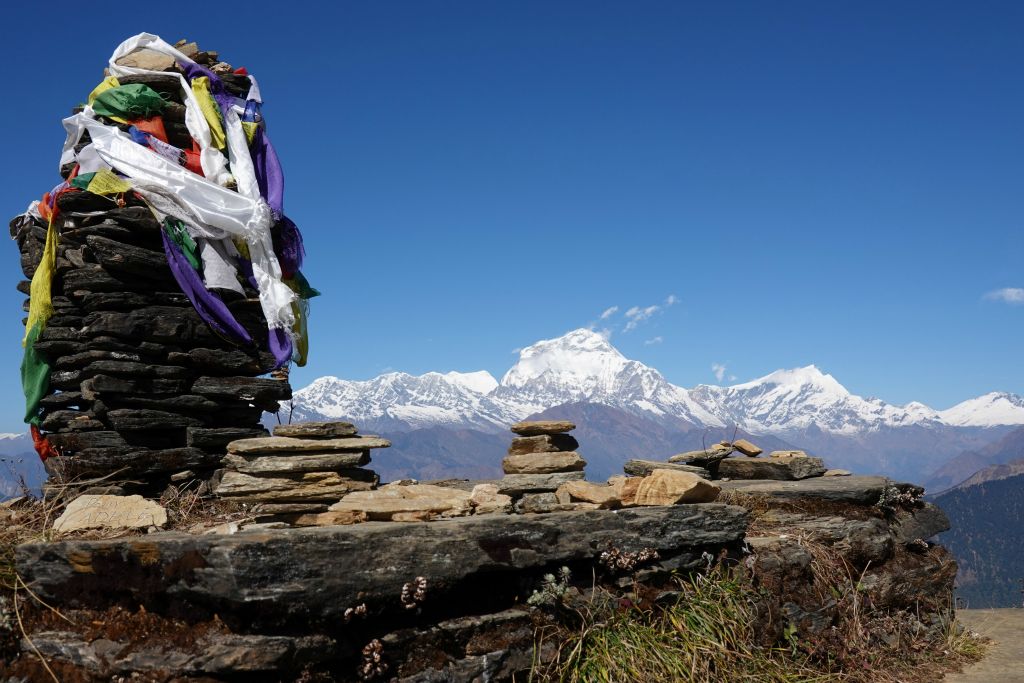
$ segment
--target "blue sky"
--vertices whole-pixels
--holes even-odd
[[[782,368],[815,363],[856,392],[898,403],[917,399],[939,408],[994,389],[1023,393],[1024,283],[1024,179],[1023,6],[1019,3],[802,3],[398,2],[181,7],[154,3],[107,7],[54,2],[41,13],[24,5],[6,11],[2,34],[9,65],[8,103],[2,114],[8,163],[0,198],[10,217],[55,183],[64,115],[90,92],[115,44],[140,30],[197,41],[260,78],[270,133],[286,167],[286,209],[306,234],[308,277],[325,295],[313,303],[311,365],[292,374],[297,387],[324,373],[361,380],[385,371],[488,370],[499,376],[516,360],[512,349],[592,323],[612,329],[613,344],[684,386],[715,381],[714,364],[742,381]],[[0,390],[13,407],[0,428],[20,430],[20,272],[13,242],[0,260],[9,276],[0,298],[8,319]],[[660,307],[627,331],[626,310]]]

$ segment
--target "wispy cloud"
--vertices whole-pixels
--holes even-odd
[[[624,332],[628,332],[637,328],[639,324],[647,320],[652,316],[660,311],[662,307],[658,305],[652,305],[642,308],[636,306],[632,307],[625,312],[625,317],[629,320],[624,328]]]
[[[659,336],[654,337],[644,341],[644,346],[648,346],[660,344],[663,342],[663,337]]]
[[[1020,305],[1024,304],[1024,288],[1003,288],[988,292],[984,295],[984,299],[998,301],[1013,305]]]
[[[674,294],[670,294],[666,299],[665,306],[669,307],[674,305],[680,303],[680,299]]]
[[[727,367],[725,364],[716,363],[712,363],[711,369],[717,381],[722,382],[726,375]]]
[[[611,306],[604,311],[600,316],[600,320],[605,320],[612,316],[619,311],[619,306]]]

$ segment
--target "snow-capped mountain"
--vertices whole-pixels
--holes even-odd
[[[803,368],[779,370],[756,380],[727,387],[700,385],[690,391],[667,381],[657,370],[622,355],[605,337],[589,329],[576,329],[559,338],[540,341],[520,351],[518,362],[497,382],[488,372],[413,375],[392,372],[367,381],[349,381],[327,376],[294,393],[294,414],[306,418],[350,418],[367,428],[413,429],[439,425],[493,431],[505,430],[510,423],[557,405],[586,402],[608,405],[678,428],[736,426],[750,433],[788,435],[813,430],[837,436],[852,436],[898,428],[983,427],[1024,424],[1024,397],[997,392],[973,399],[941,412],[914,401],[902,407],[852,394],[833,377],[812,365]]]

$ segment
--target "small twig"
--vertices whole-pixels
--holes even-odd
[[[20,574],[15,573],[16,583],[15,591],[20,587],[27,591],[29,595],[39,603],[70,624],[74,625],[73,621],[61,613],[55,608],[44,601],[36,594],[29,587],[20,576]]]
[[[61,683],[59,679],[48,664],[43,656],[30,637],[25,629],[18,604],[18,593],[16,588],[13,594],[13,599],[14,609],[18,624],[22,635],[28,643],[33,651],[39,659],[45,669],[56,683]]]

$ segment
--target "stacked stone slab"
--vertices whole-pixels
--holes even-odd
[[[58,242],[52,292],[53,313],[34,348],[51,365],[50,394],[42,400],[41,428],[62,456],[47,460],[48,471],[69,481],[113,475],[113,481],[133,481],[140,492],[158,491],[173,475],[191,471],[198,476],[217,468],[227,442],[267,434],[259,424],[263,411],[273,411],[292,394],[288,382],[256,377],[271,370],[274,358],[266,351],[267,329],[256,290],[244,284],[244,295],[223,292],[227,307],[260,346],[240,349],[223,340],[201,319],[175,281],[165,258],[160,226],[148,207],[132,193],[109,197],[78,190],[61,194],[56,203]],[[162,115],[169,142],[182,149],[192,149],[175,63],[165,58],[160,64],[144,64],[148,68],[166,68],[169,73],[122,77],[121,85],[143,83],[160,93],[168,103]],[[14,218],[9,228],[19,248],[23,273],[29,280],[42,260],[48,224],[29,214]],[[247,77],[219,70],[229,93],[243,98],[250,84]],[[192,44],[180,46],[201,64],[216,65],[216,53],[201,52]],[[29,296],[30,280],[19,282],[18,290]],[[67,178],[72,164],[61,171]]]
[[[516,435],[503,462],[504,477],[499,483],[499,492],[517,497],[527,494],[555,492],[565,482],[584,479],[585,462],[576,451],[579,446],[577,440],[567,433],[575,429],[576,425],[567,421],[531,421],[515,423],[511,429]]]
[[[379,481],[378,474],[364,467],[370,463],[370,449],[390,447],[390,441],[372,435],[360,436],[353,424],[345,422],[309,422],[275,427],[274,436],[242,439],[229,443],[223,463],[225,468],[214,488],[214,494],[228,500],[257,505],[255,512],[264,515],[295,515],[324,512],[347,493],[375,489]]]

